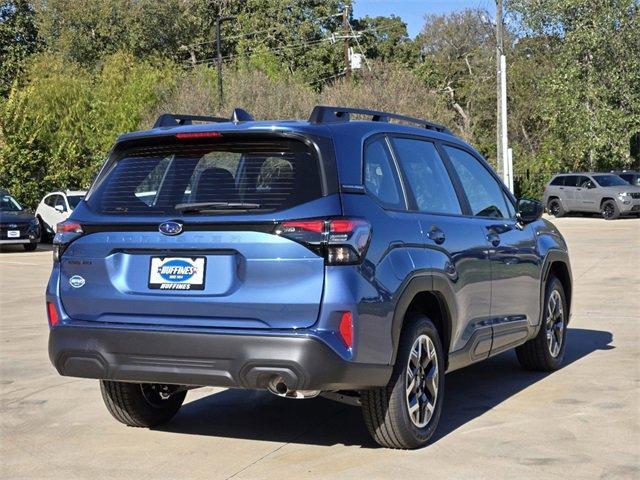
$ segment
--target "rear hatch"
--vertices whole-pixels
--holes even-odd
[[[274,234],[275,227],[281,220],[341,215],[339,196],[329,189],[317,150],[301,140],[274,136],[219,134],[210,136],[167,137],[115,149],[86,202],[80,205],[72,218],[82,224],[84,233],[67,247],[60,260],[60,295],[65,311],[72,319],[97,322],[195,327],[291,329],[309,327],[317,321],[324,284],[324,258],[297,242]]]

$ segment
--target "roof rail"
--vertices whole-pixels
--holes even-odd
[[[318,105],[314,108],[309,118],[309,122],[318,124],[325,123],[338,123],[349,122],[351,113],[358,114],[371,117],[371,121],[384,122],[388,122],[392,119],[397,120],[416,125],[423,128],[449,134],[453,133],[445,126],[430,122],[426,120],[392,113],[366,109],[346,107]]]
[[[164,127],[171,127],[187,125],[192,125],[194,121],[209,123],[215,123],[232,122],[236,123],[246,121],[253,121],[253,117],[246,111],[240,108],[235,108],[229,118],[209,116],[178,114],[165,113],[159,116],[154,124],[153,128]]]

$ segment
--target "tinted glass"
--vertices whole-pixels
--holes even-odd
[[[569,175],[564,177],[565,179],[564,185],[570,187],[577,187],[580,177],[575,175]]]
[[[565,177],[561,176],[555,178],[551,181],[550,185],[556,186],[560,186],[564,185],[564,181]]]
[[[582,176],[580,177],[579,178],[579,182],[578,186],[582,188],[589,188],[590,185],[593,185],[593,183],[591,179],[587,177]]]
[[[509,209],[502,188],[498,182],[480,162],[474,157],[465,151],[452,147],[444,146],[460,179],[469,201],[473,216],[500,218],[509,218]]]
[[[0,197],[0,211],[9,212],[21,211],[22,209],[21,205],[10,195],[6,194],[2,194]]]
[[[393,143],[397,156],[413,194],[419,211],[437,213],[462,214],[459,202],[447,171],[433,143],[409,138],[394,138]]]
[[[57,195],[56,198],[55,206],[58,207],[62,207],[63,211],[67,211],[67,207],[63,196],[59,195]]]
[[[79,195],[67,195],[67,200],[71,208],[74,209],[84,197],[85,196]]]
[[[45,203],[46,205],[52,207],[54,207],[56,202],[57,195],[51,195],[47,197],[46,196]]]
[[[603,187],[620,186],[624,186],[629,184],[617,175],[594,175],[593,177],[598,184]]]
[[[230,213],[230,208],[223,205],[242,203],[244,207],[234,209],[233,213],[269,211],[284,209],[321,197],[320,175],[316,157],[307,146],[300,142],[285,140],[256,140],[239,142],[231,141],[203,144],[160,145],[129,150],[120,156],[115,166],[88,201],[90,207],[105,213],[147,214],[152,213],[174,213],[176,205],[183,208],[185,204],[202,203],[217,204],[215,211],[209,210],[205,213]]]
[[[364,154],[364,184],[368,192],[381,201],[382,204],[390,208],[403,208],[402,204],[400,190],[396,174],[393,167],[389,152],[384,139],[378,138],[366,144]]]

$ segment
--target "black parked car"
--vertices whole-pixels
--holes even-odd
[[[18,201],[5,190],[0,188],[0,246],[8,244],[22,244],[25,250],[30,251],[34,251],[37,247],[40,235],[40,231],[39,224],[33,213],[22,207]]]

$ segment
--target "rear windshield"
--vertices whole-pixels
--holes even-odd
[[[112,214],[215,214],[281,210],[318,198],[321,194],[321,184],[317,158],[304,143],[293,140],[214,141],[209,143],[187,143],[160,146],[156,145],[130,149],[120,154],[116,163],[88,200],[89,206],[97,212]]]

